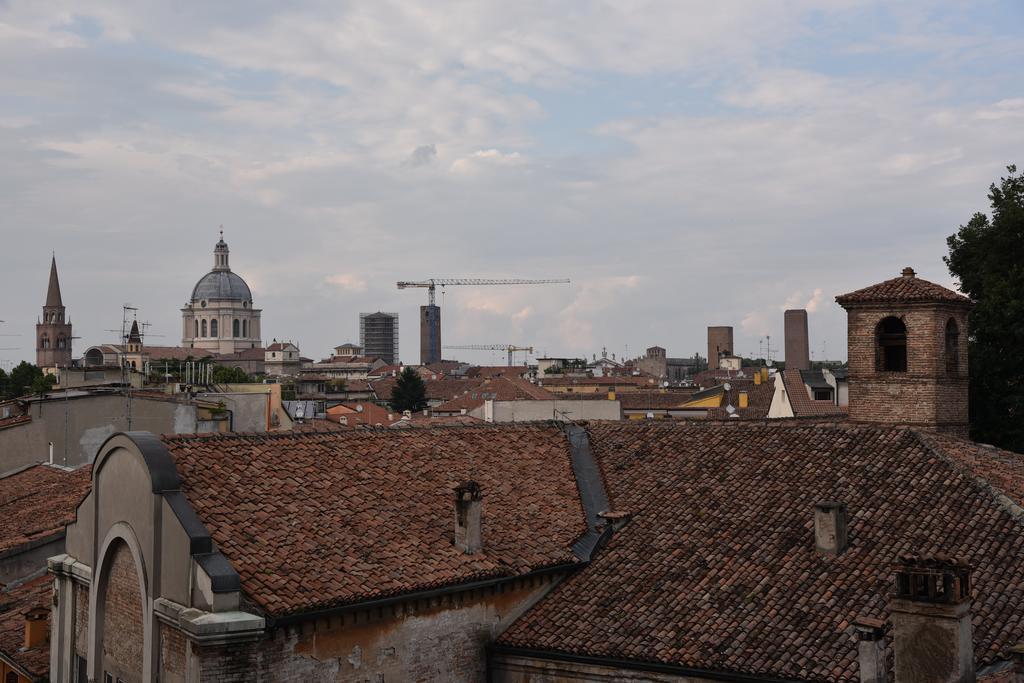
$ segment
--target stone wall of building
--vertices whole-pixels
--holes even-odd
[[[103,670],[128,683],[134,683],[141,680],[144,635],[142,598],[140,589],[139,578],[131,551],[125,543],[119,543],[112,551],[108,573],[103,613],[102,652]]]
[[[90,598],[89,589],[82,585],[75,584],[74,589],[74,598],[75,602],[74,615],[74,653],[82,660],[87,660],[89,644],[89,602]]]
[[[859,421],[906,424],[966,434],[968,413],[967,311],[963,307],[929,304],[894,307],[870,306],[852,308],[848,313],[849,407],[851,419]],[[878,352],[875,332],[880,321],[889,316],[901,319],[907,330],[907,372],[891,372],[877,369]],[[952,370],[947,365],[945,329],[950,318],[956,321],[959,329],[958,357]]]
[[[387,606],[279,626],[263,641],[231,646],[192,646],[202,680],[237,683],[261,680],[305,682],[438,680],[470,683],[486,679],[486,646],[553,586],[552,577],[537,577],[459,593],[397,603]]]

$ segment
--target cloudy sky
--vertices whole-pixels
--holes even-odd
[[[569,277],[573,284],[527,288],[450,288],[443,299],[444,344],[527,343],[548,354],[630,353],[658,343],[675,356],[706,352],[705,326],[734,324],[739,352],[756,353],[764,334],[780,345],[783,308],[808,306],[814,357],[845,358],[845,319],[833,296],[896,275],[905,264],[946,285],[945,237],[986,204],[986,190],[1010,162],[1024,163],[1024,6],[1018,1],[855,0],[539,2],[356,1],[179,3],[0,1],[0,320],[0,360],[33,359],[33,327],[44,299],[50,251],[55,250],[79,354],[88,345],[114,341],[126,301],[152,323],[150,344],[179,344],[181,306],[211,263],[218,225],[223,224],[234,267],[252,286],[266,337],[294,338],[307,356],[322,357],[334,344],[357,339],[359,311],[399,311],[403,360],[418,362],[417,312],[426,292],[395,289],[396,280],[435,277]],[[462,353],[469,360],[503,362],[503,354]]]

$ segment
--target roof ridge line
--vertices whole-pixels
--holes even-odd
[[[986,478],[982,476],[967,465],[949,455],[939,446],[931,441],[927,434],[917,429],[910,430],[925,449],[951,466],[954,470],[968,478],[977,489],[990,495],[996,504],[1007,512],[1020,526],[1024,527],[1024,507],[1008,496]]]

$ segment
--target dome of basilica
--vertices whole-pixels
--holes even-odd
[[[204,300],[234,300],[252,302],[252,294],[245,280],[233,272],[225,270],[213,270],[202,277],[194,287],[191,298],[193,302]]]

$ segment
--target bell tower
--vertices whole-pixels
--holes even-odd
[[[968,429],[968,378],[967,325],[971,302],[968,298],[937,284],[918,278],[912,268],[906,267],[898,277],[835,298],[848,314],[849,415],[852,421],[900,424],[954,433],[966,437]]]
[[[54,256],[52,256],[48,287],[42,318],[36,325],[36,365],[41,368],[69,367],[72,363],[72,329],[70,321],[65,319],[65,308],[62,301],[56,265]]]

